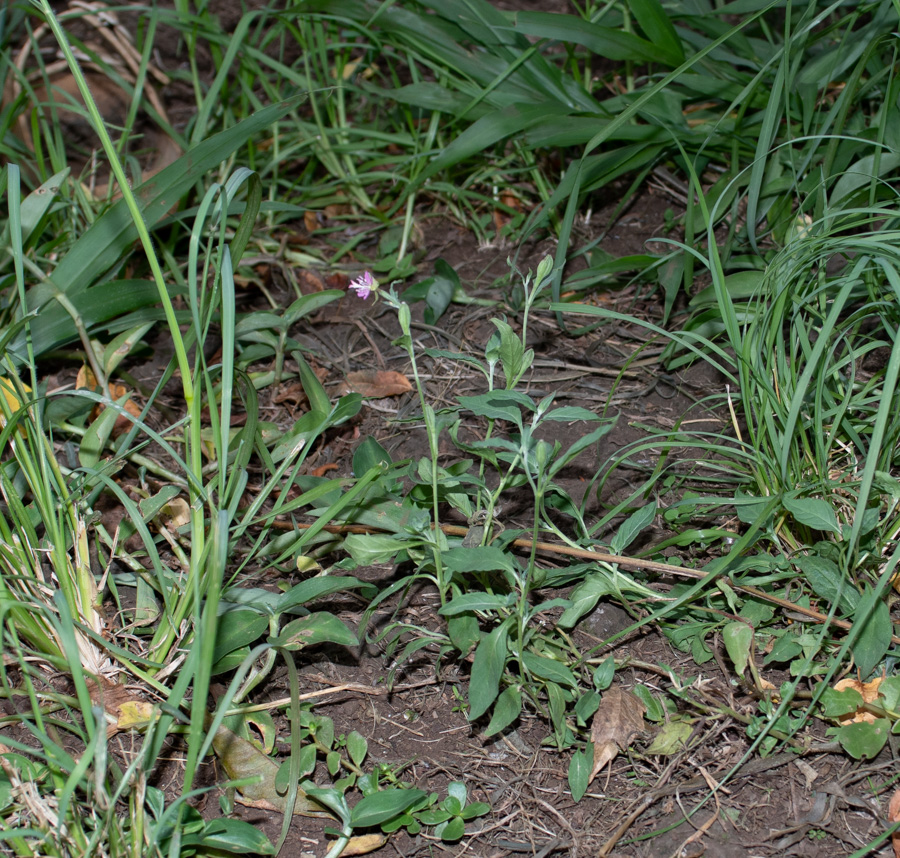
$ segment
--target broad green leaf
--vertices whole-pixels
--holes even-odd
[[[461,817],[457,816],[449,820],[438,830],[434,833],[439,834],[443,842],[455,842],[462,838],[465,832],[465,822]]]
[[[222,658],[237,649],[254,643],[267,629],[269,625],[269,620],[267,616],[257,611],[249,610],[236,610],[223,613],[218,617],[217,631],[212,659],[214,664]]]
[[[368,748],[367,740],[361,734],[354,730],[347,735],[346,743],[348,752],[353,763],[358,767],[362,766],[367,754]]]
[[[693,731],[691,724],[684,720],[670,720],[664,724],[656,735],[645,753],[649,755],[659,755],[666,756],[675,754],[683,751]]]
[[[662,705],[654,694],[646,686],[638,684],[630,692],[640,700],[646,708],[645,717],[649,720],[655,722],[663,721],[665,718],[665,711]]]
[[[879,693],[883,699],[883,704],[885,708],[893,712],[897,712],[900,707],[900,676],[894,675],[884,679],[880,684],[878,688]]]
[[[610,542],[610,549],[612,554],[620,555],[642,531],[649,527],[656,515],[658,509],[654,501],[639,509],[628,517],[620,526]]]
[[[314,292],[299,298],[295,301],[285,310],[283,323],[287,328],[292,326],[302,318],[345,296],[345,291],[333,289],[319,292]]]
[[[353,828],[361,828],[375,826],[387,821],[405,811],[428,794],[418,789],[387,788],[379,791],[363,798],[351,809],[350,823]]]
[[[469,720],[473,721],[482,716],[496,700],[499,692],[499,683],[503,673],[508,653],[507,649],[508,637],[508,621],[504,621],[482,640],[476,649],[471,671],[469,690]]]
[[[563,613],[558,622],[559,626],[566,629],[573,628],[581,618],[593,610],[600,598],[613,594],[616,590],[605,574],[596,571],[588,577],[574,589],[569,598],[570,606]]]
[[[865,155],[851,165],[845,168],[830,194],[829,201],[832,205],[858,191],[871,186],[875,183],[877,178],[882,178],[894,172],[900,165],[900,154],[884,151],[876,154]],[[876,160],[878,167],[876,171]]]
[[[601,700],[600,693],[592,690],[581,695],[574,708],[574,713],[578,721],[579,726],[585,726],[599,707]]]
[[[486,814],[490,812],[491,806],[484,802],[474,802],[464,807],[460,815],[463,820],[469,820]]]
[[[887,719],[878,719],[873,723],[859,722],[848,724],[837,729],[837,738],[843,749],[855,759],[871,759],[878,755],[886,743],[890,730],[891,722]]]
[[[592,742],[588,742],[583,750],[574,753],[570,761],[568,776],[568,783],[574,802],[580,801],[587,789],[594,760],[594,748]]]
[[[457,546],[446,552],[443,556],[444,562],[448,569],[461,574],[476,572],[515,571],[514,561],[509,554],[497,547],[489,546],[463,547]]]
[[[202,831],[196,834],[189,834],[182,839],[183,848],[204,853],[208,850],[245,855],[275,855],[275,848],[266,835],[255,826],[241,820],[224,817],[207,822]]]
[[[479,623],[474,614],[462,614],[455,616],[449,617],[447,623],[448,636],[453,644],[462,655],[467,655],[475,646],[481,638]]]
[[[362,588],[375,594],[372,585],[351,576],[342,576],[334,575],[311,578],[296,585],[279,597],[276,604],[276,613],[281,613],[336,592]]]
[[[414,285],[403,293],[403,300],[407,302],[425,300],[426,306],[424,315],[426,324],[433,325],[440,319],[452,301],[455,295],[462,294],[462,289],[458,275],[451,265],[441,257],[435,261],[435,276],[429,278]],[[465,359],[461,354],[451,353],[454,360]]]
[[[859,622],[864,623],[852,646],[853,657],[861,674],[864,678],[878,665],[890,646],[893,629],[889,610],[886,603],[875,590],[867,589],[856,613]]]
[[[486,611],[491,610],[495,611],[511,606],[515,600],[515,594],[511,593],[505,594],[492,594],[480,592],[470,592],[456,597],[440,609],[438,613],[445,616],[453,616],[472,611]]]
[[[466,788],[466,785],[461,781],[451,781],[447,786],[447,798],[451,797],[455,798],[458,805],[457,813],[461,812],[469,798],[469,792]]]
[[[843,576],[836,563],[820,554],[798,555],[793,561],[804,575],[815,593],[830,603],[838,602],[844,612],[852,612],[857,608],[859,601],[859,594],[852,582]]]
[[[841,533],[832,505],[823,499],[815,498],[797,498],[785,497],[783,502],[785,507],[795,519],[799,523],[820,531],[829,531],[835,533]]]
[[[523,652],[520,656],[523,666],[531,673],[543,679],[573,688],[577,688],[577,681],[571,670],[563,663],[547,657],[530,652]]]
[[[743,676],[747,666],[753,641],[753,629],[744,622],[732,622],[725,625],[723,629],[723,640],[727,652],[739,676]]]
[[[399,552],[420,546],[421,542],[417,539],[402,538],[398,536],[373,533],[375,534],[350,534],[345,538],[343,547],[359,565],[368,565],[392,561]]]
[[[603,419],[601,416],[589,410],[579,406],[563,406],[547,412],[542,416],[542,420],[561,422],[586,421],[597,421]]]
[[[354,452],[352,462],[353,472],[360,475],[377,465],[391,466],[392,462],[390,455],[384,447],[372,436],[367,436]]]
[[[825,716],[831,718],[838,718],[847,714],[856,713],[863,704],[863,699],[861,694],[853,688],[849,688],[839,691],[830,687],[824,690],[819,699]]]
[[[614,678],[615,672],[615,662],[613,656],[609,656],[595,670],[593,676],[593,681],[595,688],[599,691],[603,691],[610,687]]]
[[[461,396],[456,397],[462,408],[470,410],[476,415],[496,419],[506,420],[515,424],[521,426],[521,409],[532,412],[536,409],[531,398],[516,391],[491,391],[493,392],[472,396]]]
[[[566,696],[560,686],[553,682],[547,682],[545,686],[551,723],[557,747],[561,750],[564,744],[568,731],[565,717],[566,711]]]
[[[324,642],[330,642],[350,647],[356,646],[359,642],[357,636],[339,619],[329,612],[316,612],[287,623],[278,636],[269,638],[269,643],[273,646],[283,647],[289,650],[294,650]]]

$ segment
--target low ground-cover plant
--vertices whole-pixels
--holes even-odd
[[[416,790],[397,770],[368,765],[362,736],[334,737],[333,725],[299,706],[293,657],[305,646],[358,639],[336,616],[306,607],[337,590],[372,591],[343,571],[378,560],[412,561],[412,572],[373,600],[370,612],[423,578],[437,588],[443,625],[388,624],[383,634],[398,665],[427,647],[472,667],[467,714],[493,736],[534,711],[547,721],[549,746],[571,753],[570,784],[575,797],[645,722],[665,725],[645,752],[672,755],[690,743],[693,713],[726,710],[664,667],[665,692],[642,691],[613,735],[596,728],[623,704],[615,674],[627,661],[578,650],[571,631],[602,598],[622,602],[638,624],[656,623],[699,664],[715,657],[718,635],[736,678],[761,699],[756,714],[728,711],[762,751],[802,745],[801,733],[815,716],[853,757],[874,757],[898,722],[896,684],[875,674],[895,641],[887,601],[896,566],[897,318],[896,216],[890,189],[897,87],[884,36],[894,24],[887,3],[789,9],[773,27],[763,4],[729,30],[704,3],[673,10],[646,0],[583,9],[583,16],[505,15],[487,3],[304,3],[275,17],[254,10],[226,34],[206,9],[153,14],[140,49],[145,75],[156,25],[184,30],[198,112],[179,139],[188,154],[132,191],[121,168],[114,171],[124,199],[107,207],[72,187],[58,129],[35,108],[47,145],[22,194],[22,170],[4,169],[10,217],[0,242],[5,283],[0,538],[3,692],[17,707],[7,722],[21,729],[0,754],[0,837],[19,854],[209,854],[274,851],[268,840],[233,819],[206,821],[188,805],[201,759],[216,752],[240,798],[292,811],[333,816],[335,856],[364,829],[430,831],[452,843],[485,808],[454,782],[444,798]],[[485,240],[548,224],[561,236],[559,255],[516,283],[521,320],[499,318],[481,356],[414,349],[406,300],[388,292],[413,369],[431,454],[416,462],[395,463],[371,438],[356,449],[353,480],[299,476],[312,445],[357,413],[359,396],[331,400],[289,332],[294,322],[338,296],[322,291],[267,314],[237,315],[234,271],[253,247],[267,258],[279,242],[254,230],[261,214],[270,230],[304,213],[279,198],[300,190],[315,207],[335,209],[334,260],[357,250],[365,235],[341,236],[341,218],[367,216],[381,229],[377,273],[386,281],[413,271],[418,201],[442,199]],[[529,317],[550,291],[558,300],[577,213],[600,190],[625,177],[635,189],[659,167],[688,176],[683,242],[664,260],[650,253],[622,261],[589,247],[590,266],[571,281],[575,295],[621,271],[647,268],[665,289],[667,317],[685,286],[694,311],[667,357],[674,368],[686,353],[713,361],[731,386],[720,403],[733,414],[730,434],[698,438],[682,428],[644,443],[664,452],[643,485],[595,523],[556,484],[562,470],[612,428],[612,419],[524,393]],[[344,538],[349,561],[282,594],[245,586],[243,572],[298,564],[304,569],[332,520],[389,529]],[[112,380],[158,321],[165,321],[176,355],[142,410]],[[674,530],[667,545],[719,547],[719,555],[700,571],[621,556],[659,514]],[[436,411],[416,369],[422,359],[461,360],[484,376],[486,391]],[[247,701],[281,656],[292,682],[290,759],[276,763],[273,719]],[[287,429],[260,422],[257,390],[294,372],[305,391],[310,411]],[[92,376],[75,392],[46,391],[35,363],[43,354],[79,338]],[[186,763],[179,795],[167,795],[148,784],[168,737],[185,739]],[[110,162],[119,165],[120,144],[110,139],[51,9],[43,3]],[[686,444],[710,451],[701,491],[667,466],[667,451]],[[599,51],[626,64],[625,86],[609,98],[598,89],[591,63]],[[426,291],[433,323],[460,292],[444,267]],[[538,560],[538,543],[549,536],[579,560],[551,571]],[[101,494],[120,503],[128,521],[111,533],[94,515]],[[520,533],[503,523],[509,496],[528,497],[530,526]],[[154,408],[177,387],[186,411],[161,427]],[[216,78],[201,81],[194,48],[201,37],[212,45]],[[558,422],[584,422],[585,435],[565,449],[551,438]],[[126,766],[116,754],[115,735],[135,727],[139,750]],[[275,536],[274,518],[314,513],[313,526]],[[833,680],[852,663],[869,682],[841,688]],[[206,697],[213,677],[228,677],[228,693],[212,707]],[[193,211],[170,216],[171,206],[200,183]],[[553,311],[603,317],[608,311],[558,302]],[[247,500],[249,462],[261,468],[261,490]],[[710,292],[693,289],[697,260],[709,270]],[[791,606],[816,625],[784,624],[781,611]],[[438,455],[443,432],[461,458],[449,464]],[[451,508],[470,522],[464,535],[445,524]],[[241,150],[257,169],[219,165]],[[771,689],[765,673],[782,667],[790,679]],[[299,115],[298,88],[310,90],[309,114]],[[143,689],[122,699],[123,673]],[[129,265],[152,278],[131,280]]]

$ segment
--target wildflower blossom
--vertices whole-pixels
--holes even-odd
[[[366,271],[361,275],[350,283],[348,288],[356,291],[359,298],[365,300],[374,292],[378,290],[379,284],[370,271]]]

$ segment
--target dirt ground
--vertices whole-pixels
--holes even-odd
[[[358,731],[368,739],[374,760],[406,764],[402,777],[424,789],[442,792],[448,781],[463,780],[470,786],[470,799],[490,802],[492,813],[469,827],[462,842],[451,846],[424,836],[395,835],[384,849],[384,855],[418,856],[609,855],[661,858],[850,854],[883,830],[885,809],[872,787],[883,782],[894,764],[890,749],[874,762],[862,766],[836,754],[800,757],[792,752],[752,758],[715,795],[711,791],[742,759],[750,746],[742,725],[717,713],[697,720],[692,748],[667,759],[642,755],[654,735],[651,728],[599,778],[579,804],[572,801],[567,784],[568,756],[543,745],[550,729],[528,714],[498,739],[482,739],[483,723],[469,724],[455,691],[467,685],[466,668],[438,664],[428,650],[397,671],[393,691],[384,694],[383,680],[392,663],[372,644],[355,652],[331,649],[301,668],[310,690],[354,684],[369,687],[323,697],[316,710],[333,717],[338,732]],[[552,313],[537,312],[530,330],[538,360],[526,390],[536,397],[552,390],[561,402],[619,415],[616,428],[564,473],[561,483],[577,503],[604,460],[646,432],[636,424],[667,429],[719,381],[700,367],[671,378],[658,367],[658,347],[636,326],[609,325],[577,339],[560,336]],[[301,330],[321,366],[330,373],[376,366],[409,372],[404,352],[390,344],[398,333],[392,311],[348,296]],[[576,628],[575,644],[646,665],[664,665],[678,672],[684,684],[698,683],[707,698],[747,714],[757,711],[754,697],[735,686],[721,658],[700,668],[653,630],[644,630],[605,648],[602,641],[632,622],[621,608],[607,601]],[[417,412],[415,397],[407,395],[369,403],[359,424],[334,437],[319,452],[310,466],[337,465],[331,475],[350,475],[352,452],[363,437],[376,437],[396,460],[428,455],[422,427],[399,421]],[[464,229],[440,219],[424,231],[427,257],[450,261],[473,297],[497,297],[497,280],[508,274],[508,248],[478,248]],[[661,234],[669,200],[647,192],[626,214],[602,245],[614,254],[630,252]],[[490,333],[489,312],[454,307],[435,329],[416,331],[421,347],[478,350]],[[483,390],[483,381],[425,360],[422,367],[430,400],[437,404]],[[324,844],[318,822],[295,820],[286,854],[322,855]],[[434,623],[438,594],[422,586],[400,609],[399,619],[426,626]],[[614,306],[658,321],[662,308],[658,298],[628,291],[595,297]],[[670,685],[665,671],[636,667],[617,670],[616,683],[664,690]],[[632,484],[625,469],[587,504],[595,510]],[[639,347],[648,355],[615,390],[612,383],[621,365]],[[356,573],[387,586],[399,572],[384,566]],[[282,819],[244,810],[238,812],[276,834]],[[346,604],[339,614],[350,626],[359,621],[363,607]],[[534,247],[523,267],[533,266],[551,245]],[[282,696],[286,686],[275,683],[260,700]],[[452,446],[447,442],[443,465],[453,464]],[[651,530],[644,538],[656,542],[664,533]],[[511,506],[509,525],[516,526],[516,505]],[[573,441],[584,427],[569,426]],[[722,415],[706,414],[706,421],[722,421]]]
[[[572,802],[567,783],[569,757],[543,744],[549,727],[528,712],[498,739],[483,740],[484,723],[469,723],[456,692],[467,688],[467,666],[440,664],[428,649],[397,669],[392,690],[383,682],[392,665],[376,643],[358,649],[320,648],[298,660],[305,692],[355,686],[319,697],[316,710],[334,719],[337,733],[359,732],[369,741],[370,761],[403,764],[403,780],[442,794],[450,780],[468,784],[470,800],[488,801],[492,812],[467,826],[466,837],[454,845],[425,836],[394,835],[378,855],[412,858],[439,855],[503,858],[510,856],[640,856],[646,858],[849,855],[884,830],[885,798],[876,792],[897,766],[893,743],[875,761],[860,765],[839,754],[806,755],[783,753],[748,760],[721,789],[713,790],[743,758],[750,745],[742,725],[716,711],[697,719],[691,748],[668,758],[644,755],[653,735],[649,729],[599,777],[579,803]],[[560,484],[580,503],[595,473],[618,450],[646,433],[638,424],[666,430],[720,382],[703,368],[672,377],[658,364],[662,344],[651,342],[641,327],[609,324],[576,339],[561,335],[554,315],[539,310],[531,320],[529,345],[537,356],[526,390],[534,397],[555,392],[558,404],[577,404],[619,418],[615,429],[564,473]],[[532,268],[556,247],[549,239],[529,247],[479,246],[470,231],[437,212],[420,212],[419,275],[429,276],[438,257],[454,267],[470,296],[501,301],[496,310],[454,306],[433,328],[424,325],[419,304],[414,311],[418,347],[480,352],[493,329],[489,317],[505,312],[516,327],[521,321],[501,303],[509,278],[508,256],[517,251],[519,269]],[[605,602],[574,632],[575,645],[644,665],[618,669],[615,680],[626,689],[640,684],[663,691],[671,681],[662,665],[679,672],[683,684],[696,683],[706,696],[739,713],[757,712],[757,703],[715,659],[700,668],[651,627],[604,648],[602,641],[631,623],[621,607]],[[395,319],[384,303],[361,302],[350,294],[290,332],[310,350],[329,390],[335,390],[347,371],[376,368],[410,374],[405,353],[391,344],[398,333]],[[414,394],[366,402],[361,419],[333,434],[310,456],[309,469],[329,466],[329,476],[351,475],[353,450],[368,436],[377,439],[396,460],[428,455],[422,426],[405,420],[418,412]],[[618,201],[611,198],[579,228],[584,235],[606,231],[601,247],[614,256],[644,252],[665,234],[667,208],[679,215],[678,202],[660,188],[648,188],[606,229]],[[435,360],[422,359],[428,397],[435,406],[483,390],[483,380]],[[297,816],[282,854],[296,858],[325,855],[328,844],[320,821]],[[661,297],[631,289],[595,295],[590,299],[658,322],[662,315]],[[437,625],[436,594],[423,585],[401,605],[387,605],[374,621],[397,609],[401,618],[420,625]],[[261,404],[266,420],[288,426],[300,416],[303,404],[285,386],[263,390]],[[588,508],[594,515],[639,477],[622,468],[602,491],[588,496]],[[282,826],[282,816],[237,805],[235,815],[260,826],[275,841]],[[365,604],[349,596],[324,604],[353,628],[359,625]],[[156,360],[129,368],[134,378],[153,387],[167,349],[158,342]],[[279,673],[251,701],[261,704],[287,694],[287,679]],[[503,8],[567,10],[562,0],[497,2]],[[400,573],[386,565],[356,572],[385,587]],[[288,303],[296,297],[286,281],[273,277],[267,285],[274,300]],[[347,277],[336,271],[292,272],[299,279],[321,277],[331,285],[346,285]],[[186,108],[175,90],[165,94],[170,115],[176,120]],[[241,312],[266,305],[257,292],[241,294]],[[526,509],[506,509],[509,527],[526,523]],[[205,815],[220,813],[215,790],[201,804]],[[210,762],[203,775],[209,785],[225,778]],[[721,424],[724,416],[694,412],[693,417]],[[622,366],[640,348],[640,354],[616,384]],[[449,443],[442,447],[446,467],[456,454]],[[574,440],[584,427],[562,427]],[[650,531],[643,537],[652,544],[663,532]]]

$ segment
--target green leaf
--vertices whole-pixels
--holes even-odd
[[[878,688],[879,693],[883,699],[884,708],[896,713],[900,704],[900,676],[894,675],[884,679],[880,684]]]
[[[367,533],[365,534],[350,534],[345,538],[343,547],[359,565],[368,565],[391,561],[401,551],[412,549],[421,545],[421,539],[403,538],[398,535]]]
[[[269,638],[269,643],[274,646],[284,647],[289,650],[294,650],[324,642],[330,642],[352,647],[359,643],[357,636],[339,619],[329,612],[316,612],[287,623],[278,636]]]
[[[685,56],[682,44],[669,17],[658,0],[628,0],[628,4],[637,22],[652,43],[657,53],[657,58],[671,66],[679,66],[684,62]]]
[[[327,414],[331,412],[331,402],[323,386],[302,354],[298,351],[294,351],[293,356],[298,363],[300,379],[303,389],[307,396],[312,410]]]
[[[615,592],[615,588],[604,574],[595,571],[573,590],[569,598],[570,605],[563,613],[558,621],[560,628],[571,629],[577,624],[579,620],[593,610],[600,598],[610,595]]]
[[[504,621],[480,642],[476,650],[472,666],[469,690],[469,700],[470,706],[468,717],[471,722],[483,715],[494,702],[499,692],[499,683],[502,676],[508,653],[507,647],[508,639],[508,621]]]
[[[345,296],[346,293],[342,290],[334,289],[315,292],[302,296],[296,300],[284,311],[282,323],[287,330],[302,318]],[[248,318],[253,319],[254,313]]]
[[[823,499],[815,498],[803,498],[786,496],[783,501],[784,506],[797,522],[820,531],[827,531],[835,533],[841,533],[832,505]]]
[[[362,588],[366,590],[373,590],[372,585],[351,576],[344,576],[334,575],[311,578],[296,585],[279,597],[276,604],[276,613],[281,613],[336,592]]]
[[[208,137],[170,165],[136,188],[135,193],[145,223],[152,228],[210,171],[216,168],[248,140],[295,108],[304,96],[298,96],[262,109],[222,132]],[[99,320],[77,300],[129,251],[137,237],[137,232],[124,200],[120,200],[98,218],[75,242],[54,270],[49,283],[35,285],[27,295],[28,309],[39,309],[51,302],[56,289],[65,294],[81,313],[89,326]],[[72,320],[50,327],[44,324],[45,318],[42,312],[42,325],[31,327],[35,354],[39,355],[74,339],[78,335]],[[116,311],[109,310],[105,320],[156,301],[151,294],[157,290],[152,283],[147,283],[148,290],[141,295],[105,284],[106,301],[117,301]],[[19,337],[10,351],[25,356],[24,337]],[[99,287],[89,290],[99,295]],[[102,310],[102,300],[96,308]]]
[[[568,783],[574,802],[580,801],[587,789],[594,760],[593,742],[588,742],[583,750],[575,752],[570,760],[568,775]]]
[[[605,418],[585,408],[578,406],[564,406],[547,412],[542,416],[542,420],[561,422],[586,421],[597,421]]]
[[[873,723],[859,722],[841,726],[837,731],[837,738],[842,748],[855,759],[871,759],[878,755],[886,743],[891,725],[888,719],[878,719]]]
[[[451,781],[447,786],[448,797],[452,797],[457,801],[458,805],[457,813],[461,811],[466,804],[468,796],[467,792],[467,788],[464,782],[460,781]]]
[[[645,753],[649,755],[659,755],[666,756],[675,754],[683,751],[692,733],[693,729],[690,723],[684,720],[671,720],[666,722],[656,735]]]
[[[665,711],[662,705],[657,698],[646,686],[638,684],[632,689],[632,693],[642,701],[646,708],[645,716],[649,721],[658,722],[665,720]]]
[[[363,474],[376,465],[390,466],[392,462],[390,455],[386,449],[372,436],[367,436],[353,453],[352,466],[354,474]]]
[[[439,610],[439,614],[446,616],[453,616],[472,611],[496,611],[511,606],[515,601],[515,594],[511,593],[503,595],[497,595],[480,592],[473,592],[457,596]]]
[[[353,828],[363,828],[378,825],[389,820],[405,811],[428,794],[418,789],[387,788],[379,791],[363,798],[351,809],[350,823]]]
[[[753,629],[744,622],[732,622],[725,625],[723,629],[723,640],[727,652],[739,676],[743,676],[749,660],[751,646],[753,642]]]
[[[848,688],[842,691],[829,687],[822,692],[819,701],[823,708],[823,714],[830,718],[838,718],[847,714],[856,713],[863,704],[862,695],[854,689]]]
[[[794,562],[806,578],[816,595],[832,603],[838,602],[845,612],[852,612],[857,608],[859,601],[859,593],[850,580],[843,576],[836,563],[826,557],[816,554],[795,556]]]
[[[486,814],[490,812],[491,806],[484,802],[474,802],[464,807],[460,815],[463,820],[469,820]]]
[[[368,749],[368,744],[366,738],[356,731],[351,731],[347,736],[346,742],[348,752],[352,761],[357,767],[361,767],[366,757]]]
[[[578,16],[553,12],[540,12],[520,11],[515,14],[515,29],[535,38],[549,39],[583,46],[593,53],[613,61],[634,61],[646,63],[665,61],[657,47],[639,36],[621,30],[595,24]]]
[[[584,726],[598,709],[601,701],[600,695],[597,691],[591,690],[581,695],[574,708],[574,714],[578,720],[579,726]]]
[[[534,401],[529,397],[516,391],[508,390],[504,391],[495,391],[474,396],[458,396],[457,399],[462,407],[471,411],[478,416],[509,421],[521,428],[521,409],[531,412],[535,410]]]
[[[602,692],[611,686],[615,673],[615,661],[613,656],[609,656],[606,660],[599,665],[594,672],[593,677],[593,682],[596,689]]]
[[[880,662],[890,646],[893,629],[888,606],[877,591],[868,588],[856,613],[863,625],[854,641],[852,648],[854,659],[862,677],[868,676]]]
[[[522,697],[520,691],[515,686],[509,686],[501,692],[496,701],[491,718],[483,737],[488,738],[502,731],[518,718],[522,709]]]
[[[217,850],[244,855],[275,855],[275,848],[266,835],[255,826],[241,820],[229,818],[219,818],[206,823],[201,833],[189,835],[183,838],[182,843],[183,847],[199,847],[203,850]]]
[[[461,574],[477,572],[491,572],[500,571],[515,572],[514,562],[510,555],[498,547],[490,546],[465,547],[457,546],[444,553],[443,558],[448,569]]]
[[[257,611],[244,609],[240,610],[228,611],[219,616],[212,659],[214,665],[222,658],[235,650],[253,643],[268,629],[269,621],[267,616]]]
[[[627,518],[620,526],[610,542],[610,553],[620,556],[639,534],[651,524],[657,514],[657,504],[653,502],[639,509]]]
[[[448,635],[455,648],[463,655],[467,655],[475,646],[481,638],[481,634],[478,621],[474,615],[470,613],[448,618],[447,626]]]
[[[551,658],[526,651],[520,655],[523,666],[531,673],[540,678],[552,681],[573,688],[577,688],[577,681],[571,670],[564,664]]]
[[[448,821],[440,831],[436,831],[444,842],[454,842],[459,840],[465,834],[465,823],[463,819],[457,816]]]

